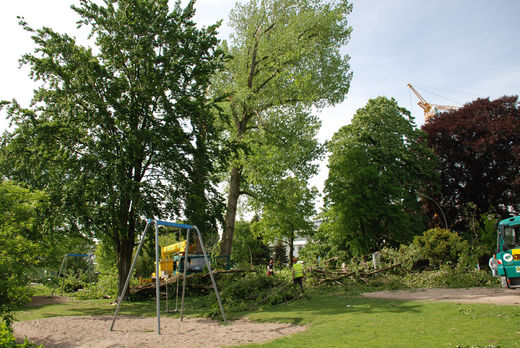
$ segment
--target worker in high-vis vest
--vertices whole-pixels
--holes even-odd
[[[303,279],[304,273],[302,264],[297,262],[297,258],[293,258],[293,264],[292,271],[293,281],[295,285],[298,284],[301,290],[302,294],[304,293],[303,283]]]

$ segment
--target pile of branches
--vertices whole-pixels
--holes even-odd
[[[188,293],[206,294],[213,290],[210,278],[209,273],[193,273],[186,276],[186,285]],[[155,279],[153,282],[138,285],[130,287],[129,292],[129,300],[136,300],[151,299],[155,297],[156,286]],[[182,286],[184,276],[181,272],[167,278],[161,278],[159,284],[162,294],[166,291],[167,286],[172,294],[178,282]],[[252,272],[248,270],[214,270],[213,274],[215,278],[231,274]]]
[[[275,304],[282,303],[295,298],[300,292],[293,293],[291,277],[286,273],[285,277],[278,275],[264,279],[266,277],[263,273],[256,270],[214,270],[213,274],[216,279],[223,302],[235,303],[240,302],[243,306],[247,304],[253,308],[265,304]],[[343,281],[347,278],[359,279],[367,283],[369,277],[401,266],[401,262],[393,265],[373,270],[358,270],[354,271],[338,269],[318,268],[305,268],[305,275],[313,286],[336,284],[341,286]],[[186,276],[186,290],[188,295],[210,295],[213,291],[209,273],[195,273]],[[129,300],[139,300],[155,298],[156,284],[153,282],[136,286],[130,288]],[[170,296],[175,295],[178,282],[182,287],[183,279],[182,273],[168,278],[160,280],[160,290],[163,295],[167,286]]]
[[[362,271],[332,270],[317,268],[310,268],[306,270],[309,273],[315,278],[317,285],[321,285],[325,283],[335,283],[342,286],[341,280],[343,280],[346,278],[353,277],[358,278],[366,282],[366,278],[379,273],[402,266],[401,263],[399,263],[389,266],[373,270],[374,271]]]

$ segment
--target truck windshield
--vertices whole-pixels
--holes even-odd
[[[520,226],[506,226],[504,229],[504,242],[507,246],[512,247],[514,247],[520,245]]]

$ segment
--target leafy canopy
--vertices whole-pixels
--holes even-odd
[[[485,225],[484,214],[494,213],[504,218],[509,216],[508,209],[512,208],[516,211],[520,211],[520,183],[518,172],[520,165],[520,109],[517,95],[494,100],[478,99],[455,111],[439,114],[429,120],[422,128],[429,135],[428,144],[435,152],[440,160],[441,197],[440,202],[450,221],[454,221],[454,228],[460,231],[471,230],[472,220],[476,220],[483,232]],[[471,215],[464,212],[469,209],[476,210]]]
[[[193,21],[194,1],[190,1],[184,9],[177,1],[170,12],[167,0],[106,0],[102,2],[81,0],[79,6],[72,7],[80,16],[79,24],[90,27],[95,49],[78,45],[74,38],[47,28],[35,30],[22,20],[23,27],[31,33],[37,47],[34,53],[25,55],[21,61],[30,66],[32,77],[42,83],[35,94],[32,106],[26,109],[13,102],[8,113],[17,128],[3,140],[2,173],[47,191],[63,226],[89,233],[115,246],[121,286],[128,272],[137,230],[141,230],[142,217],[179,218],[183,213],[185,200],[210,191],[209,174],[196,181],[189,180],[189,175],[205,164],[212,170],[206,159],[198,162],[210,140],[200,134],[212,132],[212,108],[214,101],[207,94],[210,77],[221,65],[221,51],[217,49],[216,26],[198,29]]]
[[[424,141],[424,133],[416,128],[413,119],[408,111],[399,107],[394,99],[379,97],[368,101],[367,105],[357,111],[350,124],[341,128],[333,137],[328,146],[330,152],[329,163],[329,175],[326,181],[326,208],[324,219],[323,231],[330,234],[331,249],[357,255],[377,250],[385,245],[395,246],[408,241],[423,228],[423,219],[417,194],[429,185],[434,185],[436,181],[435,157]]]
[[[318,193],[316,188],[310,189],[307,187],[306,182],[301,181],[294,177],[290,177],[282,180],[276,188],[276,195],[273,195],[273,199],[263,205],[262,214],[260,220],[252,225],[253,230],[256,235],[260,236],[267,242],[278,242],[283,241],[290,244],[291,252],[293,247],[292,243],[297,236],[310,235],[314,226],[312,219],[316,213],[314,205]]]
[[[225,72],[217,77],[214,84],[215,89],[228,94],[228,99],[222,106],[227,116],[228,134],[231,147],[230,187],[222,249],[222,253],[230,253],[238,196],[246,192],[260,203],[267,202],[281,180],[294,176],[301,180],[306,180],[314,174],[317,168],[312,162],[324,153],[315,138],[320,122],[312,113],[312,108],[335,104],[343,100],[348,91],[352,75],[350,71],[349,57],[339,50],[349,41],[351,30],[346,19],[352,8],[347,1],[289,0],[251,0],[246,3],[237,5],[230,15],[230,24],[233,29],[230,42],[223,45],[223,49],[233,57],[227,64]]]

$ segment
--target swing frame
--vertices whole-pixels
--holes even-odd
[[[187,230],[186,235],[186,245],[189,245],[190,232],[193,228],[195,230],[203,252],[204,260],[210,276],[224,322],[226,322],[226,318],[223,306],[221,301],[220,296],[207,255],[205,247],[199,230],[197,226],[152,219],[148,219],[147,223],[141,237],[140,242],[129,271],[121,296],[118,297],[116,310],[109,330],[112,331],[122,303],[128,288],[129,282],[135,266],[137,258],[140,253],[147,232],[150,226],[154,224],[155,226],[155,243],[156,275],[155,279],[156,289],[156,301],[157,335],[160,335],[160,274],[159,270],[160,260],[159,261],[160,254],[158,237],[159,233],[159,226],[173,227]],[[185,293],[186,277],[188,266],[189,247],[185,248],[184,262],[183,285],[182,290],[181,307],[180,320],[183,321],[184,301]]]
[[[60,267],[59,271],[57,275],[57,283],[54,285],[51,296],[54,296],[55,291],[57,286],[59,286],[60,280],[60,276],[62,272],[64,265],[66,265],[66,261],[68,257],[83,257],[87,258],[87,268],[89,280],[89,286],[91,283],[91,272],[90,270],[92,266],[93,262],[93,254],[65,254],[61,264]],[[63,295],[64,285],[65,285],[65,281],[63,279],[62,283],[60,295],[61,296]]]

